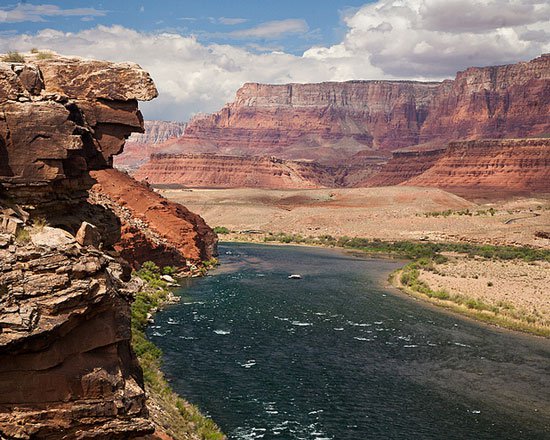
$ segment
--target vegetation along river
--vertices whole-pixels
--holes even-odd
[[[403,264],[395,260],[371,259],[334,250],[316,248],[243,244],[222,244],[220,248],[221,266],[205,278],[188,280],[177,292],[182,297],[181,302],[160,312],[148,332],[153,342],[164,350],[164,371],[176,391],[198,405],[218,423],[230,439],[325,439],[344,440],[383,439],[547,439],[550,431],[550,341],[494,328],[455,316],[403,295],[385,284],[388,274]],[[287,279],[289,274],[302,274],[302,280]]]

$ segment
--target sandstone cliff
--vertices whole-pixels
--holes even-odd
[[[27,53],[25,63],[0,63],[0,439],[38,439],[65,438],[130,439],[153,432],[154,426],[148,418],[141,371],[130,346],[130,300],[136,288],[130,281],[130,266],[117,255],[123,254],[133,261],[161,242],[170,253],[171,264],[198,261],[214,252],[215,242],[212,232],[201,219],[178,205],[173,206],[127,176],[119,178],[117,190],[110,188],[109,173],[113,156],[119,153],[131,132],[143,131],[143,120],[136,101],[153,99],[158,94],[149,75],[135,64],[102,62],[55,56],[45,59]],[[153,211],[161,212],[160,220],[169,226],[180,225],[180,229],[171,236],[144,216],[135,205],[140,197],[152,204]],[[141,240],[130,243],[120,230],[136,225],[143,227]],[[127,202],[121,195],[120,188],[133,198]]]
[[[114,158],[114,166],[120,169],[129,170],[133,170],[137,168],[147,161],[150,155],[154,153],[158,145],[170,139],[178,138],[184,134],[186,123],[166,121],[149,121],[145,120],[144,125],[145,133],[133,133],[128,139],[122,153]]]
[[[144,180],[152,184],[179,184],[185,186],[213,188],[234,188],[245,187],[290,189],[295,188],[315,188],[331,186],[335,185],[334,179],[327,168],[314,163],[283,160],[271,157],[254,157],[226,156],[199,154],[178,155],[162,154],[153,154],[149,162],[140,168],[133,176],[138,180]]]
[[[182,154],[204,153],[217,155],[216,162],[222,174],[224,169],[230,170],[234,156],[272,156],[283,159],[313,161],[332,168],[334,185],[351,186],[370,184],[392,184],[407,180],[425,171],[443,147],[450,141],[495,138],[533,137],[550,134],[550,55],[546,54],[531,61],[509,65],[467,69],[458,73],[455,79],[436,83],[404,81],[353,81],[338,83],[269,85],[247,83],[237,92],[236,99],[214,114],[197,116],[190,121],[183,136],[158,145],[154,151]],[[420,153],[398,153],[394,159],[400,158],[402,165],[393,160],[394,170],[371,179],[372,174],[380,168],[380,162],[363,160],[363,169],[353,158],[373,159],[403,148],[421,144],[428,147]],[[170,166],[165,160],[162,167],[149,167],[147,173],[150,180],[167,183],[178,181],[177,165]],[[190,186],[214,186],[232,177],[217,175],[216,182],[208,182],[205,175],[199,181],[192,181],[189,174],[184,180]],[[220,156],[231,156],[224,165]],[[404,172],[400,175],[396,174],[399,168]]]

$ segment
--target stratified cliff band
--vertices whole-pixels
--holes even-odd
[[[353,186],[400,183],[427,170],[436,156],[452,141],[465,140],[544,137],[550,134],[550,55],[546,54],[531,61],[509,65],[467,69],[458,73],[454,80],[427,83],[410,81],[352,81],[337,83],[271,85],[248,83],[238,90],[236,100],[212,115],[198,115],[190,121],[183,136],[156,145],[150,163],[143,166],[136,175],[153,183],[182,183],[189,186],[220,186],[218,182],[227,182],[227,186],[243,186],[243,182],[226,174],[237,168],[239,174],[253,173],[252,165],[246,171],[243,161],[237,163],[236,157],[274,157],[285,160],[319,163],[301,166],[320,170],[319,178],[293,179],[296,188],[314,186],[326,181],[327,171],[334,179],[324,186]],[[403,168],[404,174],[390,174],[391,168],[382,168],[382,175],[373,177],[380,169],[381,162],[386,162],[395,151],[395,159],[406,156],[398,151],[410,146],[419,146],[408,157],[413,160]],[[289,188],[289,182],[279,170],[268,170],[264,167],[261,180],[268,187]],[[492,143],[489,151],[486,143],[470,144],[469,151],[481,157],[496,153],[499,143]],[[541,148],[536,166],[544,163],[550,153],[543,143],[535,143]],[[503,150],[499,167],[507,166],[506,154]],[[441,186],[445,181],[440,178],[432,181],[433,186]],[[542,182],[526,185],[533,188],[544,186]],[[170,161],[160,153],[176,155]],[[473,185],[475,180],[465,180],[464,186]],[[529,156],[537,147],[532,143]],[[178,170],[185,170],[185,175],[178,176]],[[430,184],[427,177],[422,184]],[[196,154],[202,154],[200,163]]]

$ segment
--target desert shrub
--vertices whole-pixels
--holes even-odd
[[[25,63],[25,59],[19,52],[15,51],[8,51],[8,53],[1,59],[5,62],[21,63]]]
[[[213,231],[217,234],[229,234],[230,232],[231,231],[227,228],[223,226],[217,226],[213,228]]]
[[[30,234],[28,230],[24,229],[20,229],[16,234],[15,239],[17,243],[23,245],[29,243],[31,240]]]
[[[162,274],[165,275],[173,275],[177,273],[177,267],[173,266],[166,266],[162,268]]]

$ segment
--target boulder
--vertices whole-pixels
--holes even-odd
[[[40,247],[51,248],[51,249],[64,247],[76,243],[75,238],[68,232],[62,229],[45,226],[37,231],[31,231],[31,241],[35,246]]]
[[[99,248],[102,241],[101,238],[101,234],[98,228],[94,225],[90,223],[83,221],[75,237],[77,242],[82,246],[91,246]]]

